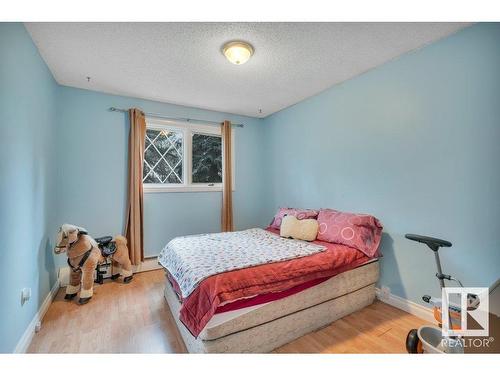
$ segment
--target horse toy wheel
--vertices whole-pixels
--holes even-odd
[[[408,353],[413,354],[419,354],[423,353],[422,344],[419,338],[417,333],[418,329],[413,329],[409,331],[409,332],[406,339],[406,349]]]

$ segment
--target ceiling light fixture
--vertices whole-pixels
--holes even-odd
[[[241,65],[247,62],[254,53],[254,48],[248,43],[241,41],[232,41],[225,44],[222,48],[222,52],[227,59],[232,63],[237,65]]]

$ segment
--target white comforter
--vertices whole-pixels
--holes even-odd
[[[282,238],[263,229],[254,228],[243,231],[196,235],[175,238],[169,242],[161,252],[159,258],[160,264],[167,269],[177,282],[180,288],[183,298],[189,296],[202,280],[213,275],[229,271],[311,255],[324,251],[326,247],[302,241]]]

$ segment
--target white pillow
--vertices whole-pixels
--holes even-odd
[[[280,230],[280,236],[282,237],[298,239],[298,240],[313,241],[316,239],[318,232],[318,224],[317,220],[313,219],[304,219],[300,220],[295,217],[296,216],[288,215],[282,219]]]

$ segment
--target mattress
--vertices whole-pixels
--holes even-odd
[[[186,333],[191,340],[208,342],[216,340],[272,322],[284,317],[312,308],[322,310],[326,307],[319,307],[327,302],[330,306],[338,298],[337,305],[341,303],[340,298],[352,293],[364,290],[362,301],[366,302],[374,292],[374,283],[378,280],[379,270],[378,260],[374,260],[368,263],[337,275],[317,285],[287,297],[270,302],[214,315],[200,334],[197,340],[193,338],[178,319],[179,311],[181,306],[169,282],[166,282],[165,297],[184,337]],[[336,306],[336,310],[340,312],[345,310],[342,306]],[[334,320],[329,320],[326,324]]]
[[[191,294],[184,296],[178,280],[172,275],[171,280],[175,290],[183,296],[179,318],[194,336],[198,337],[214,314],[280,299],[300,291],[303,285],[310,283],[307,287],[313,286],[333,276],[363,264],[370,260],[365,254],[354,248],[339,244],[315,241],[319,245],[325,246],[326,250],[312,255],[296,258],[281,262],[273,262],[216,274],[204,279],[199,284]],[[190,264],[182,264],[184,269],[189,269]]]

